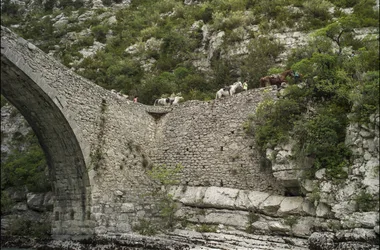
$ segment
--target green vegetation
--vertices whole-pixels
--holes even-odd
[[[1,191],[1,215],[6,214],[10,211],[11,207],[14,205],[14,201],[12,201],[7,192],[3,191]]]
[[[354,199],[356,203],[356,210],[360,212],[365,212],[372,211],[378,206],[379,202],[378,197],[375,197],[367,192],[362,190],[359,194],[358,193]]]
[[[177,205],[169,191],[169,186],[175,185],[179,183],[178,174],[182,171],[183,167],[181,164],[177,164],[177,166],[173,168],[168,167],[165,165],[157,166],[153,166],[152,169],[147,171],[148,176],[149,176],[156,186],[156,189],[152,192],[148,194],[150,196],[156,201],[151,208],[152,212],[150,219],[139,219],[138,223],[133,226],[133,230],[138,232],[144,235],[153,235],[159,232],[163,232],[173,230],[176,223],[181,221],[175,217],[175,213],[178,209]]]
[[[294,216],[286,216],[288,217],[284,218],[284,223],[285,225],[289,225],[292,228],[296,223],[297,225],[298,219],[298,218]]]
[[[8,103],[4,96],[2,95],[0,96],[1,98],[1,108],[4,106]]]
[[[202,225],[196,225],[198,226],[194,229],[198,232],[214,232],[214,233],[217,231],[217,227],[214,225],[200,224]]]
[[[248,117],[248,121],[244,126],[248,134],[252,134],[264,157],[265,150],[286,142],[291,138],[296,142],[293,148],[294,160],[301,164],[309,159],[313,162],[312,167],[305,170],[305,177],[313,178],[315,172],[322,168],[326,168],[327,178],[338,179],[345,179],[347,175],[346,168],[350,165],[352,152],[344,145],[347,124],[351,122],[370,123],[369,116],[379,110],[379,59],[378,55],[379,51],[378,42],[370,38],[358,40],[353,37],[353,29],[359,25],[356,18],[342,17],[336,21],[314,32],[311,41],[305,46],[294,50],[288,61],[287,67],[302,73],[304,85],[291,85],[286,89],[280,99],[276,101],[268,97],[259,105],[254,116]],[[350,111],[354,113],[348,118]]]
[[[14,236],[16,235],[21,236],[26,236],[40,238],[38,239],[50,238],[51,232],[51,223],[49,222],[38,222],[26,219],[20,218],[14,218],[10,224],[11,225],[9,231],[7,231],[8,234]]]
[[[84,21],[79,21],[79,16],[85,12],[84,1],[67,0],[63,1],[50,0],[40,4],[41,7],[27,13],[24,8],[8,0],[2,3],[1,16],[2,25],[23,24],[12,28],[26,39],[38,42],[38,46],[46,52],[56,49],[55,54],[66,66],[74,68],[79,74],[108,89],[115,89],[131,96],[138,95],[141,103],[152,104],[155,99],[168,94],[181,92],[185,99],[209,100],[214,98],[215,91],[221,87],[230,84],[240,78],[248,79],[250,87],[258,87],[258,79],[267,73],[270,68],[275,67],[275,59],[283,50],[283,46],[270,37],[261,37],[276,30],[281,32],[288,28],[306,31],[327,28],[328,38],[331,30],[337,28],[333,18],[340,20],[349,18],[356,25],[352,28],[378,26],[378,10],[374,8],[375,0],[309,0],[305,1],[295,0],[286,1],[246,0],[241,1],[225,0],[202,1],[195,5],[186,5],[182,2],[173,0],[152,2],[147,0],[135,2],[131,2],[130,6],[113,10],[117,21],[110,23],[96,18],[106,12],[111,13],[111,8],[95,9],[95,15]],[[207,24],[209,32],[216,33],[224,31],[221,47],[214,52],[211,62],[211,70],[207,73],[193,66],[193,61],[200,58],[199,48],[209,48],[210,42],[203,37],[202,24]],[[247,39],[251,39],[246,56],[225,56],[226,52],[234,45]],[[83,58],[79,51],[94,44],[95,41],[105,44],[105,49],[100,51],[92,58]],[[339,46],[347,44],[347,34],[352,34],[344,23],[342,33],[336,33],[334,38]],[[54,18],[63,13],[69,22],[54,26]],[[329,61],[329,55],[311,58],[310,65],[319,60]],[[102,0],[104,6],[109,6],[121,0]],[[340,9],[353,7],[353,14],[349,15]],[[125,52],[129,46],[136,46],[137,50],[133,53]],[[142,66],[141,61],[148,64],[151,70],[146,71]],[[90,27],[87,33],[78,33]],[[251,28],[257,24],[258,30]],[[355,50],[360,48],[354,45]],[[60,43],[59,49],[55,48]],[[71,38],[67,39],[69,33]],[[299,59],[306,59],[310,56]]]
[[[25,185],[30,192],[43,192],[51,190],[51,185],[48,176],[46,160],[43,152],[38,143],[36,136],[32,132],[24,136],[20,133],[16,133],[13,139],[13,143],[14,143],[12,152],[8,155],[5,161],[1,165],[1,189],[4,190],[10,187],[14,187],[23,188]],[[25,150],[20,150],[19,147],[25,147]]]
[[[245,231],[248,233],[254,233],[255,230],[254,229],[252,226],[252,224],[260,219],[260,216],[253,211],[250,211],[248,215],[248,220],[247,225]]]

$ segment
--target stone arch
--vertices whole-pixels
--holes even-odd
[[[85,144],[81,138],[80,131],[76,128],[75,121],[71,120],[68,115],[63,112],[58,99],[52,95],[52,90],[44,83],[43,78],[36,77],[36,69],[25,60],[12,53],[12,44],[3,43],[7,37],[3,36],[4,29],[2,26],[1,61],[1,93],[18,109],[28,122],[37,136],[41,146],[46,156],[52,181],[55,198],[53,214],[52,231],[54,238],[79,238],[93,235],[93,223],[91,219],[91,189],[86,166],[88,161],[84,152]],[[23,38],[24,45],[28,43]]]

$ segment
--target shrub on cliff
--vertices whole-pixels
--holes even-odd
[[[14,146],[15,148],[7,158],[6,161],[1,164],[2,182],[2,189],[10,187],[27,187],[30,192],[43,192],[51,190],[51,185],[48,176],[45,156],[37,141],[36,137],[32,132],[26,136],[19,134],[14,140]],[[21,144],[26,149],[19,151],[18,148]]]
[[[272,148],[290,137],[297,142],[293,149],[294,160],[301,162],[306,158],[312,158],[314,163],[309,173],[310,178],[318,169],[325,168],[329,178],[342,179],[347,177],[346,167],[351,164],[351,152],[344,144],[346,131],[349,121],[348,114],[351,113],[350,119],[356,122],[368,123],[370,115],[379,110],[379,88],[378,84],[379,76],[378,41],[370,39],[358,40],[353,37],[353,30],[358,24],[355,20],[342,18],[324,28],[316,31],[308,45],[295,52],[290,58],[289,67],[303,74],[303,84],[290,86],[284,90],[283,97],[276,101],[266,100],[259,106],[254,116],[250,117],[247,126],[249,132],[254,135],[257,143],[263,154],[266,148]]]

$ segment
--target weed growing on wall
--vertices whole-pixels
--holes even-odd
[[[378,208],[379,201],[377,196],[377,199],[370,194],[363,190],[355,196],[354,200],[356,203],[356,210],[360,212],[364,212],[373,211],[377,206]]]
[[[255,230],[254,229],[252,225],[252,224],[260,219],[260,216],[253,211],[250,211],[248,215],[246,216],[248,216],[248,220],[247,225],[245,231],[248,233],[254,233]]]
[[[197,225],[195,229],[198,232],[211,232],[215,233],[217,231],[217,227],[214,225],[200,224],[202,225]]]
[[[288,217],[284,218],[284,223],[285,225],[289,225],[292,228],[296,223],[297,225],[298,219],[298,218],[294,216],[286,216]]]
[[[155,234],[159,232],[164,232],[172,230],[174,227],[180,220],[175,217],[175,213],[178,209],[177,205],[173,198],[173,195],[168,192],[170,187],[179,183],[178,174],[182,171],[183,167],[181,164],[177,164],[174,168],[167,167],[166,165],[153,166],[152,169],[147,171],[147,175],[148,175],[155,185],[154,191],[148,194],[154,201],[150,218],[148,219],[139,220],[139,222],[134,225],[133,229],[141,234],[150,235]]]

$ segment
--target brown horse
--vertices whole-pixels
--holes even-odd
[[[266,76],[261,78],[260,81],[260,87],[264,87],[272,85],[276,85],[278,89],[279,88],[280,88],[282,82],[283,84],[283,82],[287,83],[286,77],[289,76],[293,76],[293,71],[290,69],[281,73],[280,75],[276,76]]]

